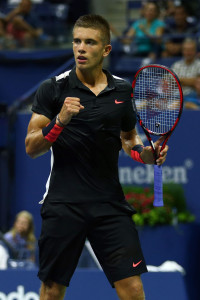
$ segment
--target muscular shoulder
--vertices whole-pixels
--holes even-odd
[[[52,119],[58,111],[59,111],[60,107],[59,99],[63,89],[67,84],[68,80],[68,72],[64,73],[46,80],[42,82],[36,93],[33,104],[32,109],[33,112],[40,114],[42,114],[50,119]]]
[[[64,80],[68,80],[69,79],[69,75],[71,71],[72,70],[69,70],[65,72],[60,74],[57,76],[55,76],[55,79],[57,83],[60,83],[64,81]]]
[[[60,92],[60,88],[61,90],[64,84],[65,85],[67,83],[69,76],[69,72],[71,71],[67,71],[67,72],[60,74],[57,76],[44,80],[41,84],[39,90],[46,94],[52,95],[51,96],[51,98],[57,98]]]
[[[126,80],[121,78],[114,75],[113,76],[113,77],[116,87],[118,90],[131,92],[132,91],[132,87],[130,83]]]

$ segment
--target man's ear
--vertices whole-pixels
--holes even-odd
[[[108,56],[112,49],[112,46],[110,44],[105,46],[103,55],[104,57]]]

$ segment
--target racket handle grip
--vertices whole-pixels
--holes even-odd
[[[162,166],[154,165],[154,199],[153,206],[158,207],[164,206],[163,199],[163,191],[162,174]]]

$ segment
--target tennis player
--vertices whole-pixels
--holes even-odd
[[[66,289],[75,270],[87,237],[112,287],[116,288],[119,299],[128,299],[141,300],[145,298],[140,274],[147,271],[136,229],[131,216],[136,212],[125,200],[118,176],[118,158],[121,148],[136,161],[143,163],[153,164],[154,160],[151,147],[144,147],[140,138],[135,129],[136,119],[131,100],[132,86],[123,79],[113,76],[107,71],[102,68],[104,58],[108,56],[111,50],[109,25],[105,19],[97,15],[86,15],[79,18],[76,22],[73,29],[73,50],[76,64],[73,69],[43,82],[37,91],[32,108],[33,112],[28,128],[26,140],[26,153],[33,158],[42,155],[51,149],[52,155],[51,172],[47,182],[46,189],[41,210],[42,224],[41,234],[39,240],[39,255],[40,265],[38,275],[42,282],[40,296],[40,300],[63,300]],[[167,145],[156,162],[160,165],[165,161],[168,148]],[[162,139],[158,139],[155,143],[158,153],[160,152]]]

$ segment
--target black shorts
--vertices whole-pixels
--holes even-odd
[[[41,281],[51,280],[67,287],[74,272],[86,240],[88,239],[111,285],[116,281],[135,275],[147,272],[145,261],[143,256],[137,231],[132,220],[133,209],[125,200],[121,202],[72,204],[66,203],[51,203],[46,199],[41,209],[42,223],[42,228],[39,240],[39,258],[40,266],[38,276]]]

